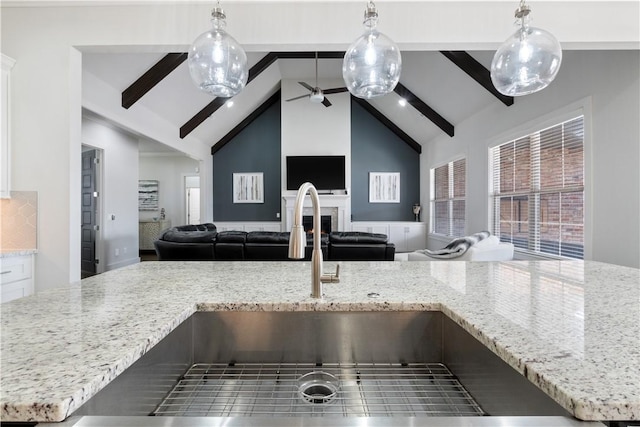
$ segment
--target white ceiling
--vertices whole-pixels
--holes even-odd
[[[211,0],[116,0],[121,4],[163,4],[149,9],[134,6],[125,10],[136,25],[126,26],[106,13],[95,38],[81,39],[84,72],[90,74],[82,83],[86,95],[105,94],[105,87],[111,88],[110,96],[89,96],[83,106],[96,112],[109,112],[124,127],[130,129],[144,117],[149,138],[175,146],[197,146],[199,155],[222,138],[277,90],[282,79],[314,83],[314,60],[280,59],[257,77],[238,95],[233,98],[233,107],[221,107],[184,139],[179,138],[179,128],[212,101],[211,97],[201,92],[191,83],[186,62],[182,64],[128,110],[122,109],[118,95],[168,52],[161,46],[172,46],[173,52],[188,49],[188,43],[206,23]],[[438,51],[453,49],[465,50],[489,69],[494,49],[514,30],[512,17],[518,0],[477,1],[461,0],[379,0],[378,5],[386,33],[391,34],[402,50],[403,66],[400,82],[455,127],[484,108],[518,108],[518,99],[512,107],[507,107]],[[344,50],[359,32],[352,23],[363,13],[365,2],[360,0],[260,0],[225,0],[235,35],[248,52],[250,67],[271,51]],[[535,0],[535,22],[554,33],[566,49],[638,49],[638,0]],[[392,93],[369,102],[417,142],[424,145],[444,135],[443,131],[410,106],[400,108],[397,95]],[[320,59],[318,76],[333,87],[342,83],[340,59]],[[85,5],[112,4],[100,0],[68,0],[60,3]],[[69,17],[86,16],[97,20],[85,7],[74,7]],[[50,0],[31,0],[32,4],[50,5],[57,3]],[[22,3],[4,0],[2,8],[14,4],[17,8]],[[170,26],[156,25],[163,16]],[[327,109],[319,104],[316,112],[321,115]],[[173,21],[174,14],[180,14],[181,19]],[[150,10],[154,19],[146,19]],[[580,20],[573,19],[579,10]]]
[[[454,126],[488,105],[501,102],[482,87],[439,52],[421,51],[402,52],[403,65],[401,83],[447,120]],[[315,87],[315,63],[313,59],[279,59],[267,69],[272,75],[266,84],[259,84],[257,79],[250,83],[244,91],[233,99],[234,105],[230,108],[222,107],[192,132],[191,136],[210,146],[220,139],[277,89],[273,84],[281,79],[292,79],[306,82]],[[186,60],[129,109],[134,112],[136,108],[145,108],[170,123],[177,135],[181,126],[213,100],[211,96],[198,90],[191,81]],[[166,53],[87,53],[83,54],[83,69],[121,93],[164,56]],[[371,104],[406,133],[421,144],[443,134],[443,131],[409,105],[401,107],[398,102],[400,98],[396,93],[392,93],[386,96],[370,100]],[[319,78],[341,81],[342,59],[320,59],[318,63]],[[493,52],[478,51],[469,53],[484,66],[489,68]],[[268,52],[248,52],[249,67],[259,61]],[[144,144],[143,149],[153,151],[154,144]],[[300,96],[308,92],[300,85]],[[326,107],[318,105],[319,114]],[[155,144],[159,149],[166,150],[162,145]],[[309,102],[304,99],[294,102]],[[108,108],[123,108],[113,105]]]

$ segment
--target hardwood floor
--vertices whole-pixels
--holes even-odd
[[[139,255],[141,262],[150,261],[158,261],[158,258],[155,252],[156,251],[148,251],[144,250],[139,252]]]

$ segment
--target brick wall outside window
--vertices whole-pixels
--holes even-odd
[[[504,241],[512,242],[518,248],[527,251],[582,259],[584,255],[584,120],[581,116],[490,149],[490,172],[492,176],[492,186],[489,199],[493,210],[492,231]]]

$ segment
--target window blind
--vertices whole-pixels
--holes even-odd
[[[490,200],[492,208],[492,232],[500,237],[502,241],[512,242],[518,248],[534,253],[542,253],[582,259],[584,255],[584,117],[581,116],[489,149],[491,179]]]
[[[429,170],[431,177],[431,233],[440,234],[447,236],[463,236],[465,232],[465,206],[466,184],[466,159],[460,159]]]

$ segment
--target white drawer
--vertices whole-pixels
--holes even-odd
[[[27,289],[31,287],[31,279],[26,279],[28,280],[19,281],[6,284],[3,283],[0,287],[0,303],[8,302],[12,300],[24,297],[26,295]]]
[[[4,285],[13,282],[30,278],[32,274],[32,255],[27,255],[25,256],[21,256],[0,258],[0,283]]]

